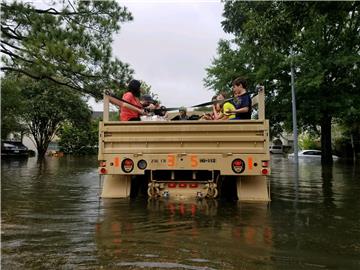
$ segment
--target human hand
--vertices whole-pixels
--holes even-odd
[[[226,114],[234,114],[234,111],[230,109],[229,108],[226,112]]]
[[[145,109],[140,109],[140,113],[139,111],[140,115],[146,115],[144,116],[148,115],[148,111]]]

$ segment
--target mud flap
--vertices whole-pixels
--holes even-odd
[[[105,175],[103,185],[101,197],[104,198],[125,198],[130,196],[131,178],[131,176],[123,175]]]
[[[244,176],[242,177],[238,177],[237,180],[237,194],[239,201],[270,201],[270,199],[267,181],[266,176]]]

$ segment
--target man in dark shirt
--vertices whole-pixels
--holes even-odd
[[[188,114],[187,116],[187,111],[185,107],[180,107],[179,110],[179,115],[178,115],[171,120],[190,120]]]
[[[227,113],[231,113],[236,114],[236,117],[231,120],[236,120],[251,119],[251,109],[252,107],[251,98],[249,94],[246,90],[247,86],[247,83],[245,79],[239,77],[234,80],[232,84],[233,86],[233,91],[234,97],[232,102],[236,109],[229,112]]]

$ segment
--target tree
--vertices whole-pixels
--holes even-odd
[[[21,122],[21,114],[23,109],[20,90],[17,85],[16,77],[9,76],[7,79],[2,79],[1,108],[1,139],[6,140],[11,133],[16,134],[20,134],[20,137],[27,132],[27,128],[25,124]]]
[[[347,105],[349,99],[356,95],[359,87],[360,39],[359,2],[254,2],[226,1],[224,9],[224,15],[225,19],[222,24],[225,31],[234,34],[234,39],[227,42],[223,41],[219,42],[219,57],[213,61],[213,65],[207,70],[208,74],[205,82],[208,87],[223,87],[230,82],[229,75],[240,74],[246,75],[251,82],[264,80],[267,91],[267,113],[272,125],[284,122],[285,126],[289,126],[291,117],[290,81],[290,64],[292,60],[296,68],[296,84],[298,117],[300,127],[305,130],[321,128],[321,146],[323,154],[322,162],[332,162],[331,147],[331,126],[333,119],[341,117],[344,111],[350,109]],[[281,131],[281,126],[277,125],[278,131]]]
[[[342,117],[338,118],[337,121],[343,129],[344,131],[344,135],[349,137],[351,147],[352,151],[352,157],[355,162],[356,158],[356,150],[360,145],[360,95],[355,95],[355,96],[348,100],[347,106],[349,109],[345,111],[343,111],[343,113]]]
[[[102,98],[101,90],[114,84],[114,82],[125,84],[130,78],[133,72],[128,65],[117,59],[112,59],[112,34],[120,30],[120,23],[132,20],[131,13],[124,7],[120,7],[116,1],[76,1],[66,0],[52,3],[48,8],[42,9],[34,6],[30,3],[2,1],[1,6],[1,48],[3,65],[0,70],[21,73],[38,80],[46,79],[61,85],[66,86],[84,93],[89,94],[97,98]]]
[[[8,100],[6,95],[15,91],[19,93],[19,104],[21,109],[15,114],[19,121],[25,123],[34,140],[37,150],[39,159],[43,158],[47,150],[49,144],[57,133],[62,124],[69,122],[79,125],[87,124],[90,120],[91,112],[84,98],[81,94],[68,87],[59,85],[46,80],[38,81],[19,75],[16,79],[16,84],[4,83],[2,89],[2,100]],[[4,80],[14,80],[13,76],[8,75]]]
[[[59,132],[60,141],[59,142],[60,150],[67,154],[97,154],[98,138],[98,134],[99,120],[93,120],[89,122],[82,125],[75,125],[69,122],[64,124],[60,129]]]

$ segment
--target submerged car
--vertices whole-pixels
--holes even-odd
[[[319,150],[303,150],[299,152],[298,153],[298,157],[301,158],[316,158],[320,159],[321,157],[321,151]],[[293,158],[294,157],[294,153],[288,155],[289,158]],[[333,159],[338,159],[339,157],[335,155],[332,155]]]
[[[284,152],[283,146],[281,145],[271,145],[269,148],[270,153],[273,154],[283,154]]]
[[[28,149],[22,142],[18,141],[2,141],[1,144],[1,156],[22,156],[26,157],[29,156],[29,151]]]

